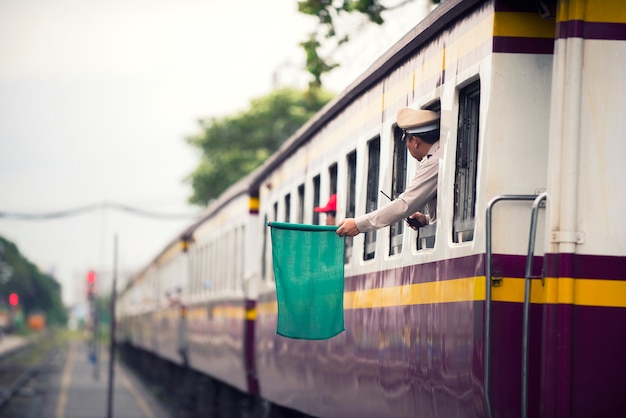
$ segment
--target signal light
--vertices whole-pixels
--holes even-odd
[[[88,271],[86,279],[87,279],[86,289],[87,297],[90,301],[94,299],[95,298],[96,278],[96,274],[93,270],[89,270],[91,271]]]
[[[19,301],[19,296],[15,293],[11,293],[9,296],[9,303],[11,306],[15,306],[18,305]]]

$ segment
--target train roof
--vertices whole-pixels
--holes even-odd
[[[449,0],[443,2],[373,63],[368,69],[342,92],[326,105],[313,117],[297,131],[258,169],[254,173],[254,178],[250,183],[251,192],[256,193],[267,174],[273,170],[298,147],[310,140],[318,130],[324,126],[352,102],[378,82],[387,74],[399,65],[406,59],[459,17],[478,4],[485,3],[485,0]]]
[[[196,230],[205,222],[213,216],[233,199],[247,193],[256,197],[260,187],[267,175],[279,165],[300,146],[310,140],[320,128],[324,126],[338,114],[348,105],[368,90],[411,55],[458,18],[474,7],[485,2],[485,0],[448,0],[443,2],[374,62],[366,71],[340,93],[299,129],[261,166],[232,185],[216,199],[210,203],[194,222],[178,234],[146,265],[131,276],[128,285],[130,286],[133,280],[142,275],[174,246],[181,242],[190,240]]]

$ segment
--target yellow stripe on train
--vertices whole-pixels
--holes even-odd
[[[626,308],[626,281],[610,280],[559,278],[545,278],[542,285],[542,279],[533,279],[531,286],[531,303],[548,304],[570,304],[584,306],[619,307]],[[525,282],[523,278],[504,278],[502,286],[493,288],[493,300],[508,302],[523,302]]]
[[[561,1],[558,12],[558,21],[564,21],[581,20],[591,22],[626,23],[626,10],[623,6],[623,2],[618,0],[610,1],[571,0],[569,1]]]
[[[544,19],[537,13],[496,12],[494,18],[493,36],[521,37],[538,38],[555,38],[555,20]]]
[[[475,277],[416,284],[372,289],[348,292],[344,293],[344,310],[384,307],[414,305],[481,300],[485,299],[484,277]]]
[[[389,287],[346,292],[344,296],[344,310],[432,304],[458,302],[485,301],[485,276]],[[615,307],[626,308],[626,281],[561,278],[545,278],[542,285],[542,279],[533,279],[531,285],[531,304],[569,304],[581,306]],[[502,278],[502,286],[492,287],[492,301],[497,302],[524,303],[525,278]],[[258,304],[259,315],[277,315],[277,303],[272,301]]]

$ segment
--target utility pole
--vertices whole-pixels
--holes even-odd
[[[110,320],[109,363],[108,396],[107,418],[112,418],[113,402],[114,365],[115,361],[115,315],[116,293],[117,269],[118,239],[117,235],[114,236],[114,260],[113,267],[112,288],[110,300]]]

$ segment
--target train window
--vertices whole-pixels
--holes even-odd
[[[245,262],[244,251],[244,247],[245,243],[244,239],[245,235],[245,226],[243,225],[238,229],[237,248],[237,262],[235,263],[237,267],[237,281],[236,288],[239,292],[243,292],[243,278],[244,274],[243,271],[243,267]]]
[[[305,188],[304,184],[301,184],[298,188],[298,209],[296,222],[301,224],[304,223],[304,212],[305,192]]]
[[[213,257],[213,239],[211,236],[211,240],[205,247],[204,245],[202,259],[203,257],[203,263],[202,274],[200,278],[200,294],[203,296],[210,292],[213,287],[214,281],[214,275],[211,267],[215,265]]]
[[[230,236],[229,232],[223,232],[220,239],[218,242],[222,245],[216,245],[217,249],[217,255],[215,260],[222,260],[218,267],[217,277],[216,277],[219,282],[218,294],[224,294],[228,287],[229,275],[228,260],[230,247]]]
[[[239,228],[235,227],[232,232],[232,253],[228,255],[232,258],[232,265],[233,275],[231,280],[231,284],[230,288],[234,291],[238,291],[239,287],[239,267],[241,261],[239,257]]]
[[[201,256],[202,247],[198,246],[194,252],[195,257],[195,261],[194,265],[195,267],[193,283],[193,290],[196,297],[199,295],[199,290],[200,286],[199,285],[201,278],[202,259]]]
[[[407,156],[407,149],[406,145],[402,139],[402,129],[394,126],[393,145],[393,156],[392,181],[390,197],[394,198],[403,192],[406,184]],[[404,221],[402,220],[394,224],[390,225],[389,234],[389,255],[393,255],[401,253],[402,249],[403,232],[404,228]]]
[[[268,230],[270,228],[264,227],[263,230],[262,252],[261,263],[261,268],[262,280],[267,280],[267,262],[266,262],[268,255],[268,241],[269,237]],[[264,215],[263,225],[267,225],[268,221],[267,215]]]
[[[368,142],[368,160],[367,181],[366,204],[365,212],[368,213],[377,209],[377,205],[379,194],[378,186],[379,182],[379,172],[378,168],[380,165],[380,136]],[[363,257],[364,260],[369,260],[375,258],[376,236],[378,231],[370,231],[365,233],[365,241]]]
[[[346,209],[345,217],[348,218],[354,217],[356,212],[356,169],[357,159],[356,150],[347,155],[347,182]],[[346,237],[345,240],[344,263],[349,264],[351,260],[353,244],[353,237]]]
[[[220,273],[221,284],[220,289],[222,295],[230,289],[230,283],[233,277],[232,276],[231,262],[230,258],[232,255],[232,235],[231,231],[226,231],[222,237],[221,243],[220,254],[221,258],[218,258],[218,260],[223,260],[221,264]]]
[[[221,235],[216,237],[213,237],[209,247],[207,247],[207,258],[206,256],[208,278],[203,281],[204,294],[215,294],[220,289],[220,270],[221,262],[219,264],[215,261],[220,260],[220,246],[216,243],[221,241]]]
[[[204,242],[199,252],[199,273],[197,285],[197,291],[199,296],[203,296],[204,294],[205,285],[210,279],[209,273],[207,267],[209,263],[208,256],[209,258],[208,248],[208,244]]]
[[[284,199],[285,208],[284,211],[285,215],[284,220],[284,222],[290,222],[291,216],[291,195],[287,194]]]
[[[209,243],[204,244],[201,251],[201,266],[200,275],[199,279],[198,286],[199,295],[204,296],[209,288],[212,278],[212,273],[209,269],[212,260],[211,259],[212,254],[211,253],[212,248],[211,246],[211,242],[207,242]]]
[[[478,80],[463,89],[459,92],[459,107],[455,178],[454,193],[453,242],[473,241],[474,229],[475,205],[476,193],[476,181],[478,149],[479,125],[480,85]]]
[[[206,244],[202,244],[198,249],[197,254],[197,265],[198,267],[196,281],[195,285],[196,295],[201,296],[202,284],[206,273],[204,267],[205,263],[203,258],[206,256],[205,245]]]
[[[320,205],[320,187],[321,183],[320,179],[320,175],[318,175],[313,178],[313,207],[316,207]],[[312,223],[315,225],[319,224],[320,217],[319,213],[315,212],[313,212],[313,219]]]
[[[224,260],[227,260],[226,265],[225,280],[226,282],[224,287],[230,291],[235,290],[236,280],[236,271],[235,267],[237,263],[236,256],[236,230],[233,229],[227,233],[227,241],[228,245]],[[234,260],[231,258],[235,258]]]
[[[337,192],[337,176],[338,168],[336,163],[332,164],[329,168],[329,179],[330,181],[329,194],[336,194]]]
[[[429,248],[434,248],[437,228],[437,223],[433,223],[420,228],[419,228],[416,246],[418,250]],[[441,111],[441,104],[439,99],[423,107],[423,109],[430,110],[440,113]]]
[[[190,279],[189,288],[189,295],[194,298],[195,295],[195,289],[197,265],[197,258],[196,256],[197,252],[195,247],[191,247],[189,252],[190,260],[190,268],[189,275]]]

